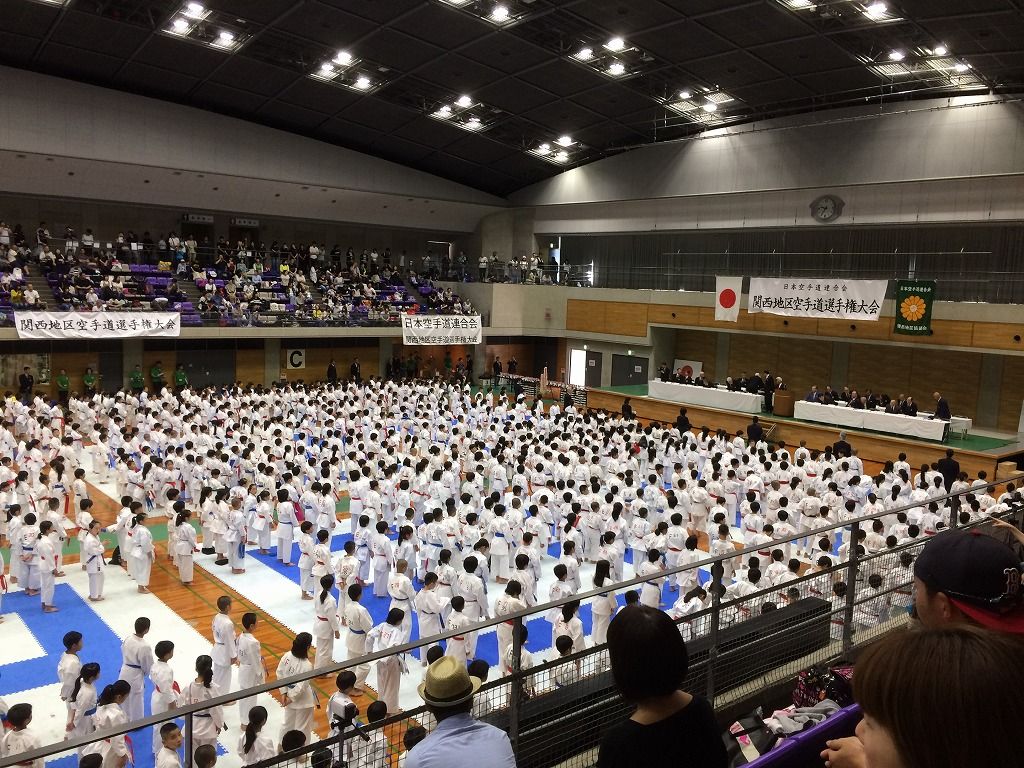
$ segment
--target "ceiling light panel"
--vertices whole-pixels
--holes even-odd
[[[671,98],[665,101],[665,106],[692,122],[706,124],[716,124],[724,122],[729,119],[731,113],[743,104],[728,94],[716,89],[706,88],[692,88],[690,89],[681,89]]]
[[[441,121],[470,132],[480,132],[486,130],[495,120],[499,119],[505,114],[500,110],[481,103],[468,94],[463,94],[459,96],[451,96],[428,108],[427,113],[431,118]],[[433,103],[428,100],[423,100],[427,103]]]
[[[436,0],[440,5],[455,9],[474,16],[492,25],[500,27],[510,25],[521,20],[536,8],[532,7],[535,0]]]
[[[935,47],[921,46],[910,49],[896,49],[870,57],[865,56],[861,58],[867,68],[882,79],[918,84],[922,88],[972,89],[984,85],[982,79],[967,62],[948,54],[948,50],[944,45],[940,49],[945,51],[945,55],[938,55]]]
[[[218,50],[231,52],[238,49],[250,39],[251,33],[247,30],[245,21],[228,14],[222,14],[207,8],[199,2],[185,2],[167,20],[161,29],[162,33],[175,38],[209,46]]]
[[[568,166],[579,162],[588,156],[587,148],[570,134],[562,134],[528,144],[528,153],[555,165],[562,166]]]
[[[902,20],[899,9],[892,3],[875,0],[774,0],[777,4],[790,11],[825,22],[836,22],[840,24],[855,25],[871,22],[878,24],[890,23]]]
[[[583,64],[601,75],[614,79],[621,79],[641,73],[655,64],[654,58],[631,44],[626,40],[620,37],[600,39],[595,36],[578,43],[569,50],[567,57],[572,61]]]
[[[340,49],[331,53],[325,53],[324,58],[306,75],[315,80],[362,93],[374,92],[383,86],[387,81],[386,75],[391,73],[389,69],[359,57],[344,49]]]

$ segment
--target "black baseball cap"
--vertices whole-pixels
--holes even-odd
[[[1005,544],[981,532],[973,531],[952,531],[934,536],[923,548],[915,563],[914,573],[930,590],[944,593],[963,614],[978,624],[994,630],[1016,634],[1024,634],[1024,603],[1021,592],[1022,565],[1015,551]]]

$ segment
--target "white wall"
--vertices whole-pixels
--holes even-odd
[[[420,227],[434,210],[432,226],[440,230],[473,231],[479,218],[507,206],[504,200],[460,184],[347,149],[210,112],[12,68],[0,67],[4,98],[0,116],[0,149],[21,160],[53,158],[49,171],[28,173],[11,162],[0,164],[0,187],[5,191],[137,202],[154,205],[182,205],[182,194],[191,194],[199,207],[283,216],[323,217],[331,212],[329,199],[341,199],[366,222]],[[408,221],[415,206],[417,222]],[[74,165],[75,177],[64,172]],[[143,185],[144,175],[153,183]]]

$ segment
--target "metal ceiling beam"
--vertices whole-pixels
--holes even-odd
[[[38,43],[33,52],[30,63],[35,64],[38,60],[44,49],[51,39],[56,30],[66,16],[70,7],[71,1],[62,6],[47,30],[44,36]]]
[[[293,0],[293,4],[275,18],[257,30],[245,41],[244,45],[235,47],[224,59],[189,90],[184,98],[191,99],[199,89],[203,86],[224,67],[233,60],[237,53],[256,40],[267,30],[272,28],[303,8],[308,0]]]

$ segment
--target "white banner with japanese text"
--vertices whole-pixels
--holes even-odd
[[[15,313],[15,324],[19,338],[28,339],[102,339],[152,336],[175,337],[180,336],[180,314],[176,312],[51,312],[29,311]]]
[[[748,296],[748,313],[766,313],[790,316],[877,321],[884,301],[888,280],[806,279],[779,279],[751,278]]]
[[[452,316],[402,315],[403,341],[404,345],[465,345],[482,343],[482,330],[480,316]]]

